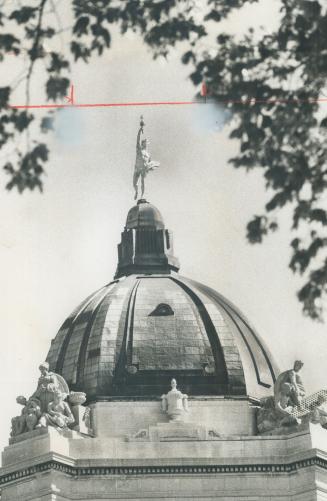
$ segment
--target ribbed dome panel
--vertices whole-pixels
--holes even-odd
[[[52,370],[60,372],[73,389],[85,391],[90,399],[126,397],[159,397],[166,389],[170,379],[175,376],[188,395],[246,395],[261,397],[270,394],[275,377],[276,368],[262,341],[243,315],[228,301],[215,291],[203,285],[173,273],[169,275],[132,275],[114,282],[96,292],[81,304],[63,324],[51,346],[47,359]]]

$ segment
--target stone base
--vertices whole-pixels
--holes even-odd
[[[160,398],[158,401],[119,401],[99,402],[89,405],[92,409],[92,424],[95,436],[108,437],[123,437],[136,435],[140,430],[148,429],[153,426],[170,422],[168,416],[162,411]],[[256,434],[255,409],[247,397],[230,398],[218,397],[198,397],[189,399],[189,410],[185,415],[185,422],[194,425],[203,426],[209,430],[216,430],[220,434],[225,436],[236,435],[252,435]]]
[[[264,436],[283,436],[295,434],[308,429],[309,425],[308,421],[307,421],[298,425],[286,426],[282,426],[266,432],[264,432],[259,435]]]
[[[221,419],[205,401],[201,410],[199,400],[196,407],[191,400],[193,420],[195,415],[205,416],[205,408],[209,414],[202,420],[210,425],[164,421],[165,417],[160,411],[160,402],[151,402],[140,408],[129,402],[120,418],[121,427],[115,421],[114,401],[97,413],[97,436],[93,438],[73,431],[66,435],[53,428],[32,432],[30,436],[6,447],[2,455],[3,466],[0,472],[1,501],[67,501],[140,500],[173,501],[179,500],[278,501],[327,501],[327,432],[319,425],[310,425],[305,429],[285,436],[257,436],[253,434],[227,434],[227,430],[236,429],[244,431],[240,416],[236,422],[223,424]],[[223,401],[218,403],[223,415],[227,416],[231,408],[244,406],[246,421],[246,409],[250,408],[247,401],[223,405]],[[153,404],[155,411],[143,428],[139,427],[144,410],[148,411]],[[128,441],[121,432],[129,429],[141,433]],[[105,417],[110,415],[112,409],[111,419],[105,429]],[[211,426],[213,422],[222,424],[220,428]],[[131,415],[137,418],[132,426]],[[208,434],[216,429],[217,436]],[[163,422],[158,422],[157,416],[161,416]]]
[[[23,433],[19,435],[12,437],[10,437],[9,441],[9,445],[11,445],[17,443],[40,436],[40,435],[44,435],[48,433],[48,428],[46,427],[42,427],[31,431]]]
[[[21,434],[10,438],[8,443],[11,445],[27,440],[33,439],[40,436],[45,435],[50,435],[59,436],[72,439],[72,438],[76,438],[81,434],[77,431],[68,429],[64,429],[60,430],[56,428],[50,426],[48,427],[39,427],[34,430],[27,432]]]
[[[139,430],[135,435],[125,437],[127,441],[148,441],[155,442],[178,441],[195,441],[214,440],[219,438],[221,436],[214,430],[210,430],[203,426],[201,426],[195,423],[187,423],[180,421],[172,421],[168,423],[160,423],[156,426],[151,426],[147,429]]]
[[[71,444],[72,444],[84,439],[90,438],[78,432],[68,429],[60,431],[53,427],[43,427],[20,435],[16,437],[12,437],[9,441],[10,445],[3,450],[2,455],[2,463],[4,467],[8,465],[14,465],[18,467],[21,464],[26,464],[31,460],[35,461],[42,456],[53,453],[69,457],[71,453]]]
[[[148,500],[209,500],[252,501],[256,500],[293,501],[326,501],[327,485],[327,431],[317,425],[312,425],[306,430],[291,435],[269,437],[245,436],[216,437],[212,440],[184,440],[180,437],[172,437],[172,430],[177,430],[181,423],[165,423],[157,426],[157,431],[161,430],[163,440],[127,442],[119,438],[90,438],[71,431],[71,437],[65,436],[53,428],[7,447],[2,455],[4,465],[0,473],[0,482],[2,486],[1,501],[47,501],[53,501]]]

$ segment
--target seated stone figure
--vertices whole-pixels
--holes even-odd
[[[322,389],[308,396],[305,395],[304,385],[299,374],[298,374],[303,365],[301,361],[296,361],[293,368],[280,374],[277,379],[274,386],[274,396],[269,397],[261,400],[257,415],[257,426],[259,433],[265,433],[276,434],[286,433],[288,428],[299,425],[304,419],[303,423],[309,423],[320,424],[322,427],[327,428],[327,390]]]
[[[36,427],[45,427],[49,425],[54,427],[63,429],[74,423],[74,418],[68,403],[64,401],[67,395],[63,394],[60,390],[56,389],[54,393],[54,400],[49,403],[48,406],[47,412],[42,414]]]
[[[16,400],[23,408],[20,415],[12,418],[11,422],[12,426],[11,433],[12,437],[31,431],[37,428],[51,426],[55,427],[59,430],[74,426],[79,432],[82,426],[84,432],[88,432],[86,423],[83,428],[83,420],[87,409],[80,407],[86,400],[86,394],[82,392],[70,392],[67,383],[61,375],[50,372],[48,363],[42,363],[39,368],[41,373],[36,390],[28,400],[23,396],[19,396]]]
[[[36,390],[32,396],[32,398],[39,400],[41,405],[41,411],[46,412],[48,408],[48,404],[54,399],[54,395],[55,391],[59,390],[63,393],[69,394],[69,389],[67,384],[63,377],[58,374],[49,371],[49,364],[46,362],[40,364],[39,369],[41,374],[38,381],[38,385]]]
[[[276,404],[280,400],[282,395],[287,393],[288,397],[289,403],[294,406],[299,406],[303,397],[305,396],[305,391],[303,383],[301,378],[299,372],[303,366],[303,362],[299,360],[296,360],[292,369],[282,372],[278,377],[275,383],[274,388],[274,395]],[[288,385],[287,390],[285,385]]]
[[[270,432],[275,429],[297,425],[301,423],[300,419],[294,415],[296,410],[301,406],[301,402],[305,394],[304,386],[301,378],[298,373],[304,365],[301,361],[295,361],[293,369],[282,372],[278,377],[274,386],[274,396],[263,399],[260,403],[261,408],[257,412],[257,426],[260,433]]]
[[[26,427],[28,431],[32,431],[36,426],[41,415],[41,411],[40,402],[35,399],[30,398],[28,402],[27,402],[25,415],[26,417]]]
[[[22,410],[21,415],[16,417],[12,418],[11,423],[12,425],[11,436],[16,436],[22,433],[33,430],[36,426],[41,416],[41,410],[39,401],[31,398],[28,400],[23,396],[18,396],[16,400],[19,404],[24,406]]]
[[[300,424],[300,420],[292,416],[292,412],[294,408],[290,405],[289,396],[289,391],[286,386],[284,395],[282,395],[281,399],[276,406],[274,397],[268,397],[261,400],[260,405],[261,406],[257,414],[257,426],[259,433],[269,432],[275,429]]]
[[[294,412],[295,406],[294,407],[293,391],[292,386],[288,383],[281,383],[279,390],[278,399],[275,398],[275,411],[279,422],[279,426],[285,426],[297,424],[300,424],[300,420],[292,416],[292,412]]]

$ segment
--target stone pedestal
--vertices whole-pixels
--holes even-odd
[[[86,408],[80,405],[75,405],[71,408],[74,418],[75,422],[74,423],[73,429],[81,433],[88,434],[92,433],[90,427],[91,429],[90,420],[90,410],[87,406]]]
[[[160,414],[160,402],[104,402],[95,404],[93,408],[97,431],[96,437],[87,436],[72,431],[63,433],[51,428],[34,432],[24,439],[6,447],[2,455],[3,466],[0,473],[1,501],[26,500],[50,501],[150,500],[207,500],[252,501],[256,500],[293,501],[322,501],[327,499],[327,432],[319,425],[310,425],[305,429],[286,436],[257,436],[247,427],[248,434],[226,433],[237,428],[237,423],[221,422],[221,414],[231,415],[232,402],[220,400],[216,401],[216,413],[207,400],[190,401],[191,416],[188,423],[169,423],[164,414]],[[209,429],[203,424],[194,424],[196,415],[206,416],[206,422],[210,429],[213,423],[222,432],[221,436],[201,435],[201,431]],[[150,416],[146,425],[150,436],[132,440],[126,439],[133,432],[141,429],[142,414]],[[251,416],[252,410],[250,403],[242,400],[233,405],[247,406]],[[239,415],[238,430],[244,431],[244,423]],[[124,403],[126,414],[120,414],[120,425],[116,421]]]
[[[169,416],[162,411],[160,399],[156,401],[121,401],[99,402],[90,405],[92,412],[92,425],[95,436],[110,437],[123,437],[135,434],[141,430],[146,429],[150,426],[155,426],[159,423],[169,423]],[[215,430],[221,435],[253,435],[256,431],[255,414],[256,410],[247,398],[199,397],[189,399],[189,410],[184,417],[185,423],[191,423]]]

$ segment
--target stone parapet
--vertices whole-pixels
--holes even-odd
[[[99,439],[56,436],[55,431],[9,446],[5,458],[8,462],[8,450],[11,449],[13,463],[1,469],[0,484],[2,488],[2,501],[30,500],[47,501],[96,501],[113,499],[134,500],[148,499],[163,500],[210,500],[255,501],[259,500],[290,501],[323,501],[327,488],[327,461],[324,454],[311,446],[325,441],[320,432],[324,430],[312,426],[305,432],[285,437],[245,437],[225,438],[210,442],[174,442],[139,444],[131,443],[116,439]],[[23,446],[31,454],[23,460],[21,454]],[[61,455],[64,450],[69,450],[69,456]],[[14,453],[21,461],[14,462]],[[43,449],[38,442],[43,441]]]
[[[125,402],[101,402],[93,405],[92,413],[95,417],[97,436],[93,437],[70,430],[58,430],[53,427],[33,431],[6,447],[2,455],[3,466],[0,472],[1,501],[98,501],[115,499],[124,500],[214,500],[255,501],[259,500],[290,501],[324,501],[327,490],[327,432],[319,425],[310,424],[296,433],[282,436],[260,436],[252,434],[208,434],[210,429],[216,414],[221,420],[221,413],[225,411],[226,421],[239,408],[240,416],[251,415],[253,409],[248,400],[199,399],[189,402],[193,411],[188,422],[168,421],[166,415],[160,411],[160,402],[129,402],[129,407],[124,407]],[[141,422],[144,428],[146,415],[151,415],[155,425],[148,417],[148,436],[142,435],[132,440],[127,432],[137,429]],[[116,420],[119,414],[126,417],[120,419],[121,428]],[[195,419],[202,416],[202,423],[197,425]],[[226,423],[225,431],[230,429]]]
[[[112,401],[108,402],[99,402],[89,405],[92,409],[92,425],[95,436],[103,437],[122,437],[135,434],[142,429],[162,423],[168,422],[168,416],[162,412],[160,401],[137,401],[133,402],[121,401]],[[190,399],[189,410],[185,416],[185,421],[214,430],[220,435],[252,435],[256,434],[255,417],[255,409],[248,398],[226,399],[222,397],[211,397],[209,398],[198,398]]]
[[[137,466],[145,464],[170,465],[223,465],[286,464],[309,458],[316,455],[327,461],[327,432],[318,425],[310,425],[308,429],[292,435],[270,437],[254,436],[234,436],[214,437],[210,441],[207,436],[202,440],[176,440],[162,441],[158,440],[152,441],[131,441],[126,438],[93,438],[73,432],[65,434],[49,427],[47,432],[6,447],[2,454],[3,472],[27,467],[41,457],[57,457],[66,458],[69,463],[83,467],[90,464],[100,464],[108,466]]]

